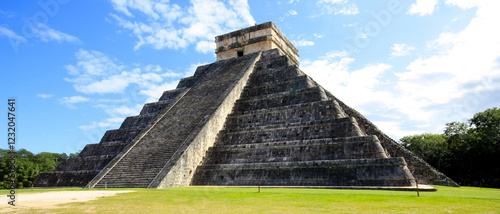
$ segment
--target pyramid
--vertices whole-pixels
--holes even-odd
[[[163,188],[196,185],[223,186],[251,186],[255,185],[274,186],[343,187],[415,187],[415,178],[422,184],[433,184],[453,186],[457,184],[387,136],[358,112],[342,102],[299,69],[298,51],[271,21],[216,37],[217,61],[197,68],[193,76],[180,80],[176,89],[164,92],[158,102],[145,104],[139,115],[126,118],[119,129],[107,131],[99,143],[86,145],[77,158],[64,160],[53,172],[40,174],[34,182],[34,186],[66,186]]]

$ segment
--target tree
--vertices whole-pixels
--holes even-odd
[[[467,123],[457,122],[446,123],[446,127],[444,131],[444,135],[448,136],[461,135],[467,134],[468,128],[469,130],[469,126]]]
[[[431,165],[436,167],[439,171],[443,164],[447,164],[443,160],[448,151],[447,139],[445,135],[439,134],[423,134],[419,135],[407,136],[400,139],[403,146],[411,151],[418,156],[425,160]]]
[[[56,153],[43,152],[39,154],[34,154],[24,149],[16,151],[6,150],[0,149],[0,188],[10,188],[10,176],[11,162],[10,160],[11,156],[15,156],[16,162],[15,168],[16,180],[17,187],[29,187],[40,172],[49,172],[53,171],[62,160],[69,158],[75,157],[79,154],[71,153],[69,156],[64,153],[60,154]]]
[[[464,185],[500,187],[500,168],[497,163],[500,163],[500,109],[496,108],[492,108],[475,114],[467,123],[459,122],[455,122],[447,123],[443,134],[426,134],[410,136],[405,137],[400,140],[402,145],[441,171],[460,184]]]
[[[480,176],[480,183],[495,184],[495,187],[500,187],[500,167],[498,167],[498,163],[500,163],[500,109],[496,108],[492,108],[475,114],[469,121],[471,128],[468,133],[472,139],[471,149],[475,158],[478,159],[474,161],[477,165],[473,167],[477,172],[476,176]]]

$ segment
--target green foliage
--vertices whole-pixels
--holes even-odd
[[[469,121],[469,123],[456,122],[448,123],[442,135],[423,134],[423,135],[408,136],[401,139],[402,145],[441,171],[460,184],[465,185],[479,186],[500,187],[500,168],[498,164],[500,160],[500,109],[496,108],[492,108],[476,114]]]
[[[44,172],[49,172],[53,171],[62,160],[71,157],[75,157],[78,155],[73,153],[69,156],[64,153],[63,154],[43,152],[36,155],[24,149],[19,150],[14,152],[7,150],[0,149],[0,188],[9,188],[10,180],[11,167],[12,167],[11,157],[15,156],[15,167],[16,183],[18,188],[25,187],[30,187],[35,179],[39,173]]]
[[[444,132],[445,137],[446,136],[461,135],[466,134],[469,128],[469,126],[467,123],[457,122],[446,123],[446,128]]]
[[[97,200],[82,202],[71,203],[52,208],[30,208],[26,206],[17,206],[9,210],[18,213],[399,213],[497,213],[500,209],[500,189],[462,187],[458,188],[450,187],[438,187],[438,191],[432,192],[420,192],[420,197],[417,197],[415,192],[407,191],[361,190],[290,188],[262,188],[259,194],[256,188],[208,187],[183,187],[181,188],[155,189],[134,188],[130,189],[109,189],[105,191],[122,190],[130,190],[134,192],[120,194],[110,197],[102,197]],[[60,189],[50,189],[19,190],[19,194],[28,194],[51,191],[54,195],[59,191],[77,190],[84,191],[96,191],[94,190],[70,189],[66,188]],[[0,195],[7,195],[7,190],[0,191]]]
[[[445,164],[444,157],[447,155],[448,151],[447,136],[440,134],[422,134],[420,135],[408,136],[404,137],[400,140],[403,146],[411,151],[418,156],[425,160],[430,164],[440,170],[443,164]]]

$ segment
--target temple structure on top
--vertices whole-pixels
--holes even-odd
[[[273,22],[269,22],[253,26],[226,34],[215,37],[216,46],[217,61],[231,58],[240,57],[249,54],[267,50],[277,49],[281,55],[286,55],[290,59],[292,63],[298,66],[299,64],[299,57],[298,50],[293,45],[275,25]]]
[[[390,138],[358,112],[341,101],[299,69],[298,51],[271,21],[216,37],[217,49],[217,61],[197,68],[193,76],[181,79],[176,89],[165,91],[157,102],[145,104],[139,115],[127,117],[118,129],[107,131],[99,143],[86,145],[77,158],[65,159],[53,172],[40,174],[34,182],[34,186],[70,186],[163,188],[196,185],[244,186],[249,185],[276,186],[302,186],[324,188],[415,189],[415,178],[422,184],[433,184],[457,186],[457,184]]]

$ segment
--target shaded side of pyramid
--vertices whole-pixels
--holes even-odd
[[[112,130],[108,130],[97,144],[90,144],[86,145],[76,158],[66,159],[62,160],[53,172],[45,173],[40,173],[34,182],[34,186],[41,187],[68,186],[85,186],[108,164],[150,124],[170,106],[175,102],[178,97],[183,95],[202,75],[209,67],[210,65],[198,67],[194,75],[181,80],[176,89],[165,91],[157,102],[149,103],[144,105],[139,115],[127,117],[121,125],[119,129]]]
[[[360,114],[337,99],[300,70],[286,55],[281,55],[277,49],[263,52],[261,59],[256,65],[240,99],[236,103],[232,113],[228,117],[223,130],[219,132],[217,141],[208,151],[203,163],[197,168],[191,184],[196,185],[224,186],[229,185],[239,186],[256,185],[279,186],[321,186],[325,187],[338,186],[415,186],[414,174],[418,178],[420,183],[454,185],[452,181],[388,137]]]
[[[236,185],[240,186],[261,184],[272,186],[380,186],[391,187],[414,186],[416,177],[420,183],[455,186],[456,183],[395,142],[359,113],[342,102],[301,71],[298,67],[298,51],[271,21],[216,37],[217,49],[217,62],[198,67],[193,77],[182,79],[176,89],[165,92],[158,102],[146,104],[139,115],[127,118],[119,129],[106,132],[100,143],[87,145],[77,158],[63,161],[54,172],[40,174],[34,182],[36,186],[141,187],[162,188],[195,185]]]

